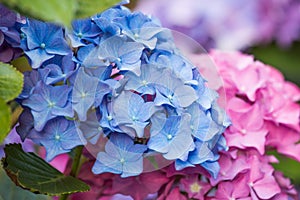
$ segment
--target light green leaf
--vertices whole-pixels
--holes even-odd
[[[0,167],[0,199],[7,200],[49,200],[53,199],[51,197],[39,194],[35,194],[29,191],[23,189],[15,185],[6,174],[2,167]]]
[[[47,1],[41,0],[0,0],[0,3],[2,3],[8,7],[20,13],[25,16],[30,17],[41,20],[55,22],[66,26],[70,26],[72,20],[76,18],[84,18],[89,17],[95,14],[103,11],[115,5],[122,0],[45,0]]]
[[[83,18],[94,15],[94,14],[99,13],[119,3],[122,0],[77,0],[78,4],[78,9],[77,9],[75,17],[78,18]]]
[[[0,124],[1,122],[0,129],[0,142],[1,144],[9,132],[10,131],[11,117],[10,109],[8,105],[7,105],[5,101],[0,98]]]
[[[74,17],[75,10],[76,6],[76,0],[0,0],[1,3],[14,10],[15,10],[25,16],[30,17],[37,19],[54,22],[68,26],[71,22]]]
[[[8,64],[2,63],[0,61],[0,98],[7,102],[8,101],[12,100],[18,96],[21,92],[23,87],[23,74],[18,71],[12,66]]]
[[[6,157],[2,159],[2,163],[6,172],[10,178],[14,181],[16,185],[20,186],[25,189],[27,189],[35,193],[45,194],[50,196],[55,195],[69,194],[79,192],[84,192],[89,190],[89,186],[83,182],[71,176],[66,176],[53,167],[42,159],[33,153],[25,153],[22,149],[21,144],[10,144],[6,145],[4,149]]]

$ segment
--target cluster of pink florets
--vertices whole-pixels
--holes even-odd
[[[274,150],[283,155],[287,156],[300,162],[300,130],[299,119],[300,107],[297,102],[300,98],[300,90],[296,85],[285,81],[282,74],[277,70],[258,61],[254,61],[254,57],[236,52],[230,52],[212,51],[210,54],[224,83],[222,88],[218,88],[222,99],[226,98],[226,110],[232,121],[232,126],[226,130],[225,135],[229,148],[228,152],[221,152],[220,162],[220,172],[216,180],[200,167],[185,169],[177,172],[172,165],[157,171],[142,174],[138,177],[122,178],[116,175],[108,174],[97,175],[89,174],[91,170],[85,170],[78,176],[92,185],[92,190],[89,194],[95,199],[152,199],[169,200],[174,199],[178,200],[191,199],[226,199],[230,200],[237,199],[297,199],[297,192],[289,179],[284,177],[282,173],[273,168],[272,163],[279,162],[274,156],[266,154],[270,150]],[[88,195],[83,193],[74,195],[72,199],[80,199],[80,195]],[[89,169],[91,163],[87,162],[82,169]]]

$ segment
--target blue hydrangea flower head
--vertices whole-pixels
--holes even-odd
[[[198,71],[196,67],[185,58],[176,47],[170,31],[163,29],[157,21],[140,13],[131,13],[129,9],[121,6],[116,6],[90,18],[77,20],[72,23],[72,29],[68,30],[53,24],[28,19],[27,24],[20,28],[25,39],[20,43],[33,69],[25,74],[25,82],[22,94],[18,97],[18,102],[25,108],[20,118],[20,124],[17,129],[22,139],[29,138],[38,144],[45,146],[47,153],[47,160],[51,160],[57,155],[68,152],[74,147],[85,144],[103,147],[96,150],[97,158],[92,170],[96,174],[107,172],[118,174],[122,177],[137,176],[146,170],[143,165],[149,157],[159,157],[167,163],[174,162],[176,170],[180,170],[190,166],[201,166],[209,171],[215,177],[218,173],[218,167],[219,151],[227,149],[225,140],[221,133],[231,124],[225,113],[216,103],[218,94],[206,86],[206,82]]]

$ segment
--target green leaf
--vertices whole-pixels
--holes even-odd
[[[0,199],[7,200],[49,200],[53,199],[51,197],[39,194],[35,194],[29,191],[24,190],[21,188],[15,185],[6,174],[2,167],[0,167]]]
[[[76,0],[0,0],[1,3],[14,10],[15,10],[25,16],[30,17],[37,19],[54,22],[62,24],[68,26],[71,22],[74,17],[75,10],[76,6]]]
[[[0,0],[1,3],[25,16],[30,17],[41,20],[55,22],[66,26],[70,26],[71,22],[74,18],[83,18],[91,16],[95,14],[103,11],[115,5],[122,0],[45,0],[47,1],[41,0]]]
[[[78,9],[75,16],[77,18],[84,18],[101,12],[119,3],[122,0],[77,0],[78,4]]]
[[[25,153],[22,149],[21,144],[10,144],[5,146],[4,151],[5,151],[6,157],[2,159],[2,163],[6,172],[11,179],[15,182],[15,184],[25,189],[27,189],[35,193],[44,194],[54,196],[52,195],[58,196],[56,195],[69,194],[79,192],[84,192],[89,190],[89,186],[83,182],[71,176],[66,176],[53,167],[42,159],[33,153]]]
[[[21,92],[23,87],[23,74],[18,71],[12,66],[8,64],[2,63],[0,61],[0,98],[7,102],[8,101],[12,100],[18,96]]]
[[[296,42],[295,42],[288,48],[281,48],[277,45],[274,43],[266,45],[263,45],[252,48],[249,52],[255,56],[255,58],[275,67],[281,71],[284,75],[286,79],[295,83],[299,85],[300,87],[300,80],[299,76],[300,72],[299,62],[300,48],[300,41]]]
[[[299,171],[300,167],[300,163],[297,161],[286,156],[282,155],[275,151],[269,151],[268,154],[270,155],[274,155],[279,161],[279,163],[274,163],[272,164],[276,170],[283,172],[283,174],[291,179],[294,184],[300,185],[300,175]]]
[[[7,105],[5,101],[0,98],[0,123],[1,121],[0,130],[0,144],[1,144],[7,135],[10,131],[11,117],[10,109],[8,105]]]

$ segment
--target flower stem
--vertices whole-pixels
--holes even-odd
[[[72,165],[71,169],[70,176],[77,177],[77,175],[80,169],[80,163],[83,147],[84,146],[77,146],[74,151],[75,151],[75,153],[73,158]],[[65,194],[60,196],[59,200],[67,200],[69,195],[70,194]]]
[[[75,149],[75,154],[74,156],[71,170],[70,175],[74,177],[77,177],[77,175],[80,169],[80,163],[83,147],[84,146],[77,146]]]
[[[23,108],[19,105],[14,102],[12,103],[11,104],[12,111],[11,124],[11,128],[16,127],[14,126],[18,123],[18,119],[23,110]]]

